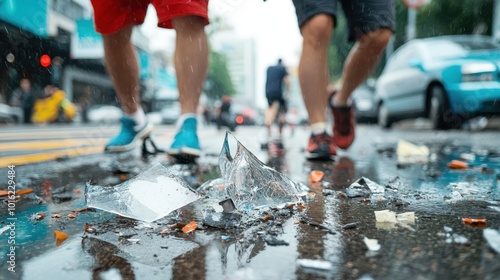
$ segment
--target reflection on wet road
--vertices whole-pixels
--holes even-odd
[[[483,235],[483,228],[500,229],[500,199],[498,175],[500,171],[500,152],[494,144],[495,133],[465,135],[462,131],[444,135],[426,131],[396,131],[390,134],[371,127],[360,126],[354,147],[348,152],[340,151],[334,162],[305,162],[302,148],[308,131],[283,139],[283,146],[261,151],[256,137],[258,128],[242,128],[234,135],[258,158],[268,165],[311,188],[303,208],[296,205],[289,208],[265,208],[245,214],[220,229],[204,223],[206,217],[222,210],[217,201],[204,200],[187,206],[157,221],[149,223],[124,218],[102,211],[72,211],[86,207],[83,192],[86,181],[96,185],[111,186],[127,180],[157,163],[162,163],[195,188],[209,180],[220,177],[217,165],[223,137],[223,132],[207,130],[203,142],[205,154],[196,165],[177,165],[163,154],[141,157],[140,151],[119,155],[97,155],[17,167],[17,189],[34,188],[33,193],[21,196],[15,213],[20,225],[17,230],[19,278],[32,279],[66,278],[79,279],[111,279],[117,276],[127,279],[356,279],[362,277],[369,279],[468,279],[473,278],[494,279],[500,272],[500,256],[490,249]],[[401,138],[430,148],[429,163],[401,164],[397,162],[396,145]],[[383,194],[354,197],[347,197],[347,188],[363,175],[384,188]],[[398,213],[415,212],[416,222],[412,225],[376,223],[374,211],[387,209]],[[458,170],[448,168],[449,161],[466,157],[470,168]],[[64,231],[71,237],[60,246],[55,247],[54,230]],[[363,241],[365,237],[379,240],[380,251],[369,251]],[[323,171],[322,182],[313,184],[308,181],[311,170]],[[486,226],[465,224],[461,218],[487,218]],[[194,220],[199,227],[191,233],[184,233],[181,226]],[[331,266],[321,267],[326,263],[314,262],[308,267],[299,264],[298,260],[326,261]],[[37,212],[46,214],[45,219],[37,220],[32,217]],[[1,235],[0,242],[7,243],[6,235]],[[7,261],[2,251],[1,262]],[[68,218],[71,212],[77,217]],[[5,218],[5,208],[0,213]],[[0,275],[8,275],[5,269]]]

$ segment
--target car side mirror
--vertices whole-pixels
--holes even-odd
[[[421,60],[419,59],[411,59],[409,63],[410,67],[416,68],[423,72],[425,72],[425,67],[424,69],[423,64]]]

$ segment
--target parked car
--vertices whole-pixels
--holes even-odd
[[[173,102],[165,103],[162,109],[161,110],[161,123],[164,124],[175,124],[181,114],[181,110],[180,103],[177,101]]]
[[[491,37],[470,35],[444,36],[413,40],[400,47],[390,58],[376,84],[375,95],[377,107],[378,123],[383,127],[388,128],[397,120],[419,117],[430,117],[434,129],[443,129],[460,128],[464,121],[475,116],[492,115],[500,114],[500,46],[493,41]]]
[[[99,123],[118,123],[123,115],[123,111],[119,108],[115,106],[107,105],[94,105],[89,108],[88,113],[88,118],[90,122]]]
[[[356,119],[358,123],[376,123],[377,119],[377,108],[375,100],[375,79],[370,78],[354,90],[352,96],[353,103],[356,113]]]

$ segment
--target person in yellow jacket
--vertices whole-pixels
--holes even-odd
[[[49,123],[54,122],[59,120],[68,121],[72,121],[76,115],[76,106],[67,99],[66,99],[64,91],[56,87],[48,85],[44,89],[44,97],[35,101],[34,112],[32,118],[32,123]]]

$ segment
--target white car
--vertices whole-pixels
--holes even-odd
[[[123,111],[119,108],[114,106],[108,105],[94,105],[89,108],[88,113],[88,118],[90,122],[97,123],[118,123],[123,115]]]

